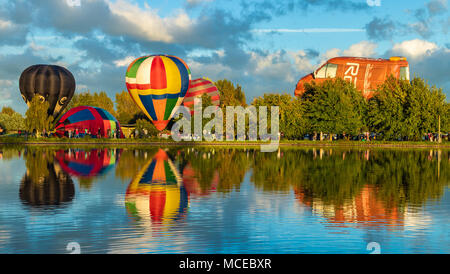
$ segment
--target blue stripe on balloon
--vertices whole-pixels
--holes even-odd
[[[156,160],[153,160],[150,165],[149,167],[142,177],[139,183],[140,184],[151,184],[153,179],[153,175],[156,164]]]
[[[74,123],[89,120],[95,120],[95,118],[93,114],[91,113],[90,109],[84,109],[82,110],[77,112],[68,117],[68,119],[71,124]]]
[[[188,71],[184,64],[178,59],[172,56],[166,56],[169,58],[176,64],[180,72],[181,82],[181,86],[180,93],[177,95],[180,97],[184,97],[186,94],[189,87],[189,76]]]
[[[152,120],[157,120],[156,114],[155,111],[153,104],[152,95],[139,95],[141,102],[146,110],[149,114]]]
[[[104,120],[113,120],[111,119],[110,118],[106,113],[106,111],[104,111],[104,110],[100,108],[94,107],[94,108],[99,114],[102,118]]]

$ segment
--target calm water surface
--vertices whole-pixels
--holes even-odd
[[[82,253],[358,253],[370,253],[366,246],[371,242],[378,242],[382,253],[450,253],[450,155],[448,150],[340,149],[331,148],[283,149],[274,153],[262,153],[257,150],[177,147],[159,148],[128,148],[78,149],[63,147],[0,147],[0,253],[71,253],[66,248],[70,242],[79,243]]]

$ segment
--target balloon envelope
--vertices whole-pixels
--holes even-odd
[[[220,104],[220,97],[219,92],[217,88],[214,83],[206,79],[201,78],[199,79],[195,79],[190,82],[189,88],[183,101],[183,105],[191,109],[191,116],[194,112],[194,99],[202,97],[203,94],[206,94],[210,96],[212,104],[213,105],[218,107]]]
[[[61,117],[56,124],[55,129],[58,135],[64,135],[64,132],[71,130],[72,131],[78,130],[84,133],[85,129],[91,132],[91,135],[95,135],[98,137],[109,137],[108,132],[119,130],[120,134],[120,138],[124,138],[123,132],[122,132],[119,121],[112,115],[107,111],[103,109],[97,107],[83,106],[77,106],[79,107],[72,108]]]
[[[129,92],[134,101],[139,107],[152,121],[158,130],[163,130],[167,125],[176,110],[181,103],[189,87],[190,77],[190,72],[188,66],[181,58],[168,55],[152,55],[138,58],[131,63],[128,68],[126,74],[126,84]]]
[[[21,75],[19,81],[19,88],[25,102],[26,102],[28,106],[35,95],[39,95],[42,101],[47,100],[50,105],[48,112],[48,114],[57,117],[60,112],[65,108],[72,98],[76,87],[75,80],[70,71],[63,67],[54,65],[42,65],[40,64],[31,66],[24,70]]]

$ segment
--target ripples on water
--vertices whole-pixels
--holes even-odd
[[[69,253],[68,244],[74,242],[79,243],[82,253],[368,253],[367,244],[374,241],[380,244],[382,253],[449,253],[450,171],[449,150],[411,150],[377,149],[373,150],[343,149],[282,149],[275,153],[262,153],[256,150],[179,147],[135,149],[119,148],[86,149],[34,147],[0,147],[0,253]]]

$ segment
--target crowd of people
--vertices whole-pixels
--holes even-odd
[[[108,129],[105,136],[102,135],[102,132],[100,128],[98,128],[97,132],[91,132],[91,130],[86,128],[84,129],[80,129],[76,128],[75,130],[68,130],[64,132],[64,136],[68,138],[82,138],[86,137],[97,138],[109,138],[113,139],[117,138],[117,139],[121,137],[121,134],[120,129]]]

